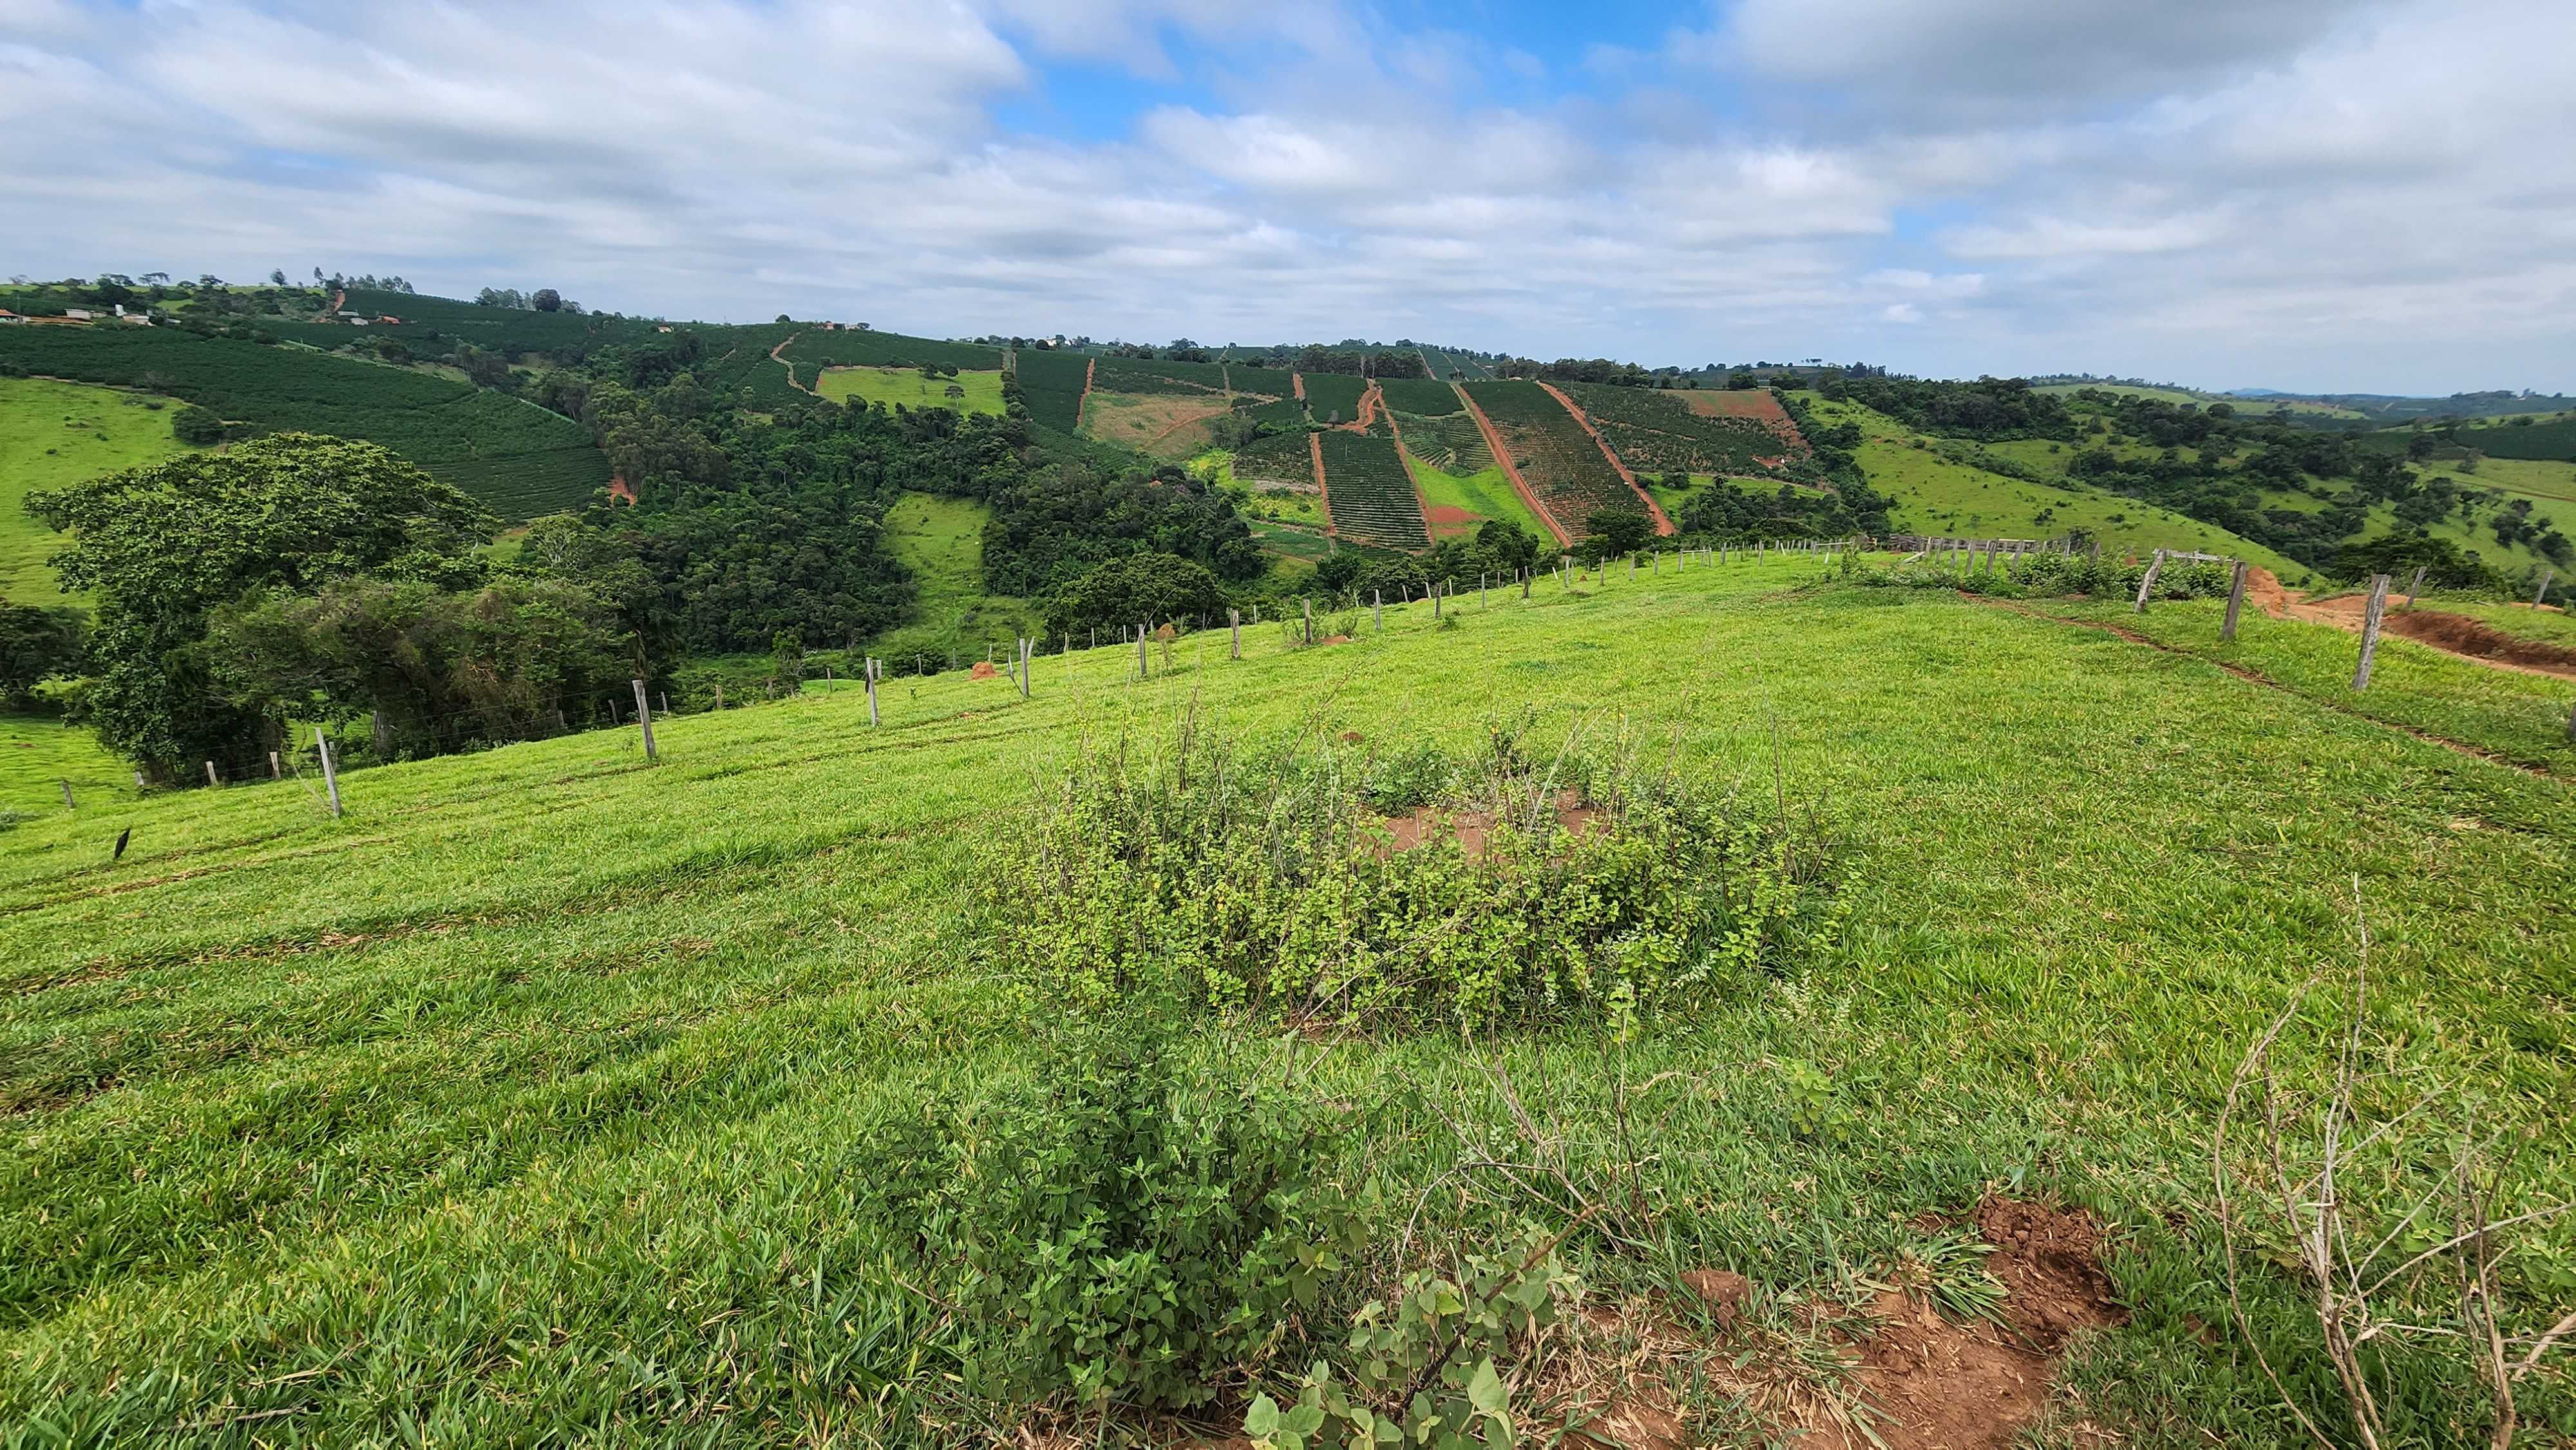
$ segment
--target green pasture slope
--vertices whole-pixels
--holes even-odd
[[[990,510],[978,502],[907,491],[887,511],[882,522],[889,550],[911,572],[917,587],[912,622],[899,626],[866,647],[880,659],[942,661],[952,653],[962,661],[983,658],[988,646],[997,642],[1006,653],[1016,639],[1042,630],[1042,612],[1025,600],[986,593],[983,580],[982,535]]]
[[[955,377],[926,378],[916,369],[838,366],[823,370],[814,382],[819,395],[838,402],[881,403],[915,409],[938,408],[999,416],[1004,412],[1001,371],[960,371]],[[961,390],[963,397],[951,398],[947,391],[952,386]]]
[[[58,578],[45,562],[65,541],[25,512],[24,500],[31,491],[61,487],[127,468],[155,463],[190,450],[170,434],[176,400],[113,389],[34,378],[0,378],[0,599],[19,604],[61,603]]]
[[[207,407],[253,432],[303,430],[377,442],[481,501],[504,519],[516,521],[580,505],[609,481],[609,464],[578,423],[527,402],[436,375],[297,348],[189,334],[170,327],[0,327],[0,360],[22,363],[32,373],[98,384],[143,386]]]
[[[74,806],[83,812],[114,807],[135,800],[131,769],[103,748],[89,730],[56,717],[0,714],[0,819],[61,816],[65,811],[62,787],[66,781],[72,785]],[[0,854],[8,850],[6,839],[0,839]]]
[[[908,1249],[852,1227],[911,1163],[886,1158],[911,1124],[1044,1069],[1035,1043],[1084,1009],[1052,988],[995,975],[975,902],[994,848],[1079,754],[1153,747],[1183,714],[1243,739],[1348,731],[1391,753],[1529,713],[1532,742],[1629,737],[1769,802],[1819,811],[1847,854],[1839,943],[1772,980],[1617,1038],[1587,1021],[1466,1041],[1439,1027],[1305,1042],[1272,1022],[1211,1015],[1177,1021],[1173,1071],[1211,1097],[1284,1082],[1350,1117],[1312,1145],[1317,1171],[1386,1190],[1357,1199],[1369,1237],[1282,1359],[1339,1350],[1344,1316],[1398,1266],[1566,1224],[1563,1211],[1462,1163],[1523,1152],[1514,1113],[1531,1113],[1575,1181],[1633,1186],[1646,1236],[1623,1251],[1586,1226],[1564,1248],[1596,1294],[1671,1292],[1686,1269],[1731,1265],[1778,1294],[1866,1302],[1858,1278],[1923,1245],[1922,1215],[1956,1215],[1990,1191],[2083,1204],[2115,1225],[2108,1265],[2128,1323],[2076,1342],[2042,1445],[2304,1445],[2232,1331],[2207,1183],[2207,1135],[2240,1052],[2315,966],[2354,960],[2355,881],[2371,933],[2372,1039],[2408,1070],[2465,1083],[2534,1183],[2569,1182],[2576,764],[2559,733],[2576,686],[2483,671],[2392,639],[2359,711],[2342,688],[2350,637],[2254,619],[2223,667],[2215,602],[2161,605],[2144,618],[2174,651],[1954,596],[1827,582],[1812,564],[1776,559],[1455,603],[1443,628],[1416,606],[1345,646],[1296,651],[1278,626],[1184,638],[1141,684],[1124,648],[1040,659],[1028,703],[1005,681],[898,681],[874,731],[855,692],[661,720],[658,767],[621,731],[350,774],[339,822],[296,785],[157,796],[116,815],[135,845],[111,866],[105,820],[35,819],[0,837],[0,1083],[13,1115],[0,1174],[0,1420],[27,1444],[616,1443],[718,1446],[988,1439],[1008,1410],[959,1404]],[[2313,1415],[2338,1424],[2305,1302],[2261,1254],[2246,1280],[2255,1327]],[[2417,1443],[2485,1439],[2466,1378],[2437,1381],[2409,1357],[2382,1391]],[[1756,1301],[1761,1336],[1706,1352],[1833,1356],[1795,1302]],[[2312,1064],[2339,1028],[2326,1009],[2292,1022],[2282,1051]],[[1709,1440],[1761,1443],[1742,1415],[1698,1398]],[[2576,1225],[2558,1221],[2518,1264],[2565,1264]],[[2529,771],[2445,748],[2373,713],[2534,764]],[[2563,1381],[2526,1394],[2531,1421],[2574,1415]]]

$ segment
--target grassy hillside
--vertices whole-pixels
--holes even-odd
[[[2072,481],[2060,484],[2032,483],[1943,457],[1938,439],[1915,448],[1916,433],[1896,421],[1857,404],[1812,402],[1818,424],[1854,422],[1864,430],[1858,461],[1873,488],[1897,501],[1893,521],[1905,531],[1971,537],[2047,538],[2081,528],[2104,540],[2105,548],[2145,552],[2161,546],[2243,557],[2294,582],[2310,571],[2272,551],[2216,527],[2146,503]],[[2049,456],[2046,443],[1991,444],[1991,451],[2019,462]]]
[[[1005,655],[1015,639],[1041,631],[1041,614],[1027,601],[984,591],[982,533],[990,511],[980,503],[914,492],[902,494],[883,519],[890,552],[913,574],[917,587],[913,620],[864,647],[881,659],[924,660],[934,665],[952,656],[964,663],[983,658],[988,647],[997,644]]]
[[[1779,559],[1449,611],[1389,610],[1387,635],[1297,652],[1278,629],[1184,639],[1141,685],[1125,649],[1040,660],[1030,703],[1000,682],[898,681],[875,732],[853,693],[664,721],[654,769],[622,731],[353,774],[336,823],[295,786],[163,797],[134,808],[134,851],[110,868],[102,822],[35,821],[0,838],[0,1083],[14,1114],[0,1197],[0,1418],[75,1444],[619,1441],[720,1446],[912,1438],[925,1425],[1011,1427],[944,1375],[955,1324],[926,1297],[920,1222],[878,1227],[944,1125],[1002,1092],[1065,1090],[1066,1032],[1103,1008],[995,970],[979,901],[1001,843],[1077,760],[1152,748],[1183,711],[1239,740],[1349,732],[1380,760],[1529,715],[1531,748],[1631,729],[1656,757],[1823,816],[1848,851],[1839,936],[1810,956],[1619,1038],[1586,1021],[1465,1041],[1453,1026],[1354,1034],[1175,1006],[1117,1023],[1162,1045],[1150,1121],[1280,1093],[1334,1114],[1304,1165],[1356,1214],[1361,1240],[1294,1323],[1282,1364],[1341,1351],[1346,1316],[1400,1268],[1550,1230],[1599,1300],[1681,1291],[1681,1272],[1731,1265],[1760,1283],[1746,1331],[1727,1342],[1680,1329],[1692,1437],[1731,1445],[1790,1439],[1782,1406],[1856,1405],[1826,1329],[1989,1192],[2084,1204],[2114,1226],[2107,1266],[2127,1323],[2078,1341],[2060,1390],[2081,1444],[2305,1444],[2228,1333],[2205,1139],[2238,1054],[2316,963],[2350,963],[2358,878],[2388,1051],[2411,1070],[2465,1082],[2541,1182],[2565,1183],[2576,1064],[2560,999],[2576,969],[2576,796],[2567,782],[2468,757],[2297,691],[2349,638],[2255,620],[2232,659],[2295,688],[2271,689],[2200,659],[1934,592],[1831,586]],[[2569,769],[2557,730],[2576,689],[2508,676],[2557,718],[2471,707],[2490,677],[2397,640],[2383,646],[2384,700]],[[1537,1153],[1616,1200],[1634,1246],[1479,1164]],[[2314,1321],[2277,1266],[2255,1259],[2247,1302],[2274,1352],[2313,1364]],[[2474,1387],[2403,1363],[2386,1397],[2414,1425],[2453,1427]],[[2160,606],[2145,625],[2203,651],[2216,604]],[[2293,1022],[2283,1051],[2303,1067],[2338,1028],[2327,1011]],[[925,506],[915,540],[962,538],[966,518]],[[2568,1415],[2566,1389],[2539,1386],[2526,1413]],[[2563,1263],[2576,1227],[2559,1223],[2536,1254]],[[1755,1408],[1723,1389],[1752,1375],[1771,1388]],[[2326,1416],[2321,1371],[2292,1382]]]
[[[1497,464],[1468,474],[1449,473],[1416,459],[1414,471],[1433,539],[1472,534],[1489,519],[1513,522],[1536,538],[1553,543],[1553,536],[1518,494]]]
[[[0,714],[0,818],[53,816],[64,812],[61,784],[68,780],[74,787],[74,803],[82,812],[123,806],[135,800],[131,769],[100,746],[92,732],[56,717]],[[0,853],[8,850],[7,842],[0,839]]]
[[[847,366],[826,368],[814,381],[819,394],[834,401],[897,405],[915,409],[940,408],[1000,416],[1004,411],[1001,371],[962,371],[954,377],[926,378],[917,370]],[[963,398],[950,397],[948,388],[960,388]]]
[[[36,374],[121,386],[145,386],[211,409],[252,432],[304,430],[376,442],[479,499],[506,519],[518,520],[582,504],[611,477],[607,461],[579,424],[529,403],[429,373],[225,337],[203,337],[170,328],[29,326],[0,329],[0,360],[18,362]]]
[[[26,514],[22,504],[29,491],[59,487],[123,469],[154,463],[189,450],[170,435],[175,399],[34,378],[0,378],[0,598],[19,604],[61,603],[57,577],[43,561],[63,546],[63,539]]]

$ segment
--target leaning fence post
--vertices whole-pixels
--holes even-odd
[[[1373,589],[1372,594],[1373,631],[1382,633],[1382,589]]]
[[[2532,606],[2535,610],[2541,607],[2554,575],[2554,568],[2544,567],[2532,601]]]
[[[2428,569],[2427,565],[2418,565],[2405,592],[2407,601],[2401,609],[2411,611],[2415,604],[2423,581]]]
[[[2247,585],[2251,565],[2241,560],[2236,563],[2220,637],[2221,643],[2233,641],[2236,636],[2241,609]]]
[[[317,725],[315,729],[315,737],[331,815],[335,818],[342,816],[342,804],[336,781],[336,768],[331,755],[328,739],[323,729]]]
[[[2146,611],[2148,601],[2166,555],[2166,550],[2157,549],[2142,580],[2133,611],[2141,614]]]
[[[2360,654],[2352,688],[2356,692],[2364,691],[2370,680],[2391,578],[2384,574],[2374,574],[2366,608]]]
[[[632,681],[643,747],[649,764],[657,760],[657,752],[653,732],[650,706],[644,681],[639,678]]]
[[[1303,611],[1303,633],[1304,643],[1310,645],[1314,642],[1311,597],[1300,597]]]
[[[208,760],[204,762],[205,772],[209,787],[219,787],[220,783],[214,762]]]
[[[1229,608],[1230,658],[1239,660],[1241,656],[1240,651],[1240,639],[1241,617],[1239,609]]]
[[[59,780],[67,810],[76,812],[77,808],[71,783],[66,779]]]
[[[1137,654],[1140,679],[1149,677],[1149,663],[1147,649],[1147,638],[1148,630],[1146,624],[1140,624],[1137,628],[1136,638]]]

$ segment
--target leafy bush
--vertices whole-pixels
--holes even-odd
[[[1999,562],[1991,575],[1980,566],[1964,571],[1932,560],[1857,571],[1856,581],[1868,586],[1949,589],[2009,598],[2077,595],[2134,600],[2149,566],[2146,562],[2042,552],[2025,558],[2015,567]],[[2232,587],[2232,568],[2218,563],[2168,564],[2158,572],[2153,599],[2223,598]]]
[[[878,1207],[883,1229],[909,1237],[949,1321],[945,1345],[968,1395],[1002,1402],[1184,1407],[1203,1404],[1262,1356],[1293,1311],[1315,1307],[1326,1284],[1359,1250],[1368,1195],[1316,1179],[1314,1140],[1327,1127],[1326,1110],[1278,1088],[1218,1086],[1190,1080],[1150,1022],[1113,1018],[1076,1025],[1039,1055],[1031,1071],[979,1101],[924,1118],[899,1117],[872,1128],[863,1151],[890,1178]]]
[[[1167,749],[1085,746],[1041,816],[1006,850],[991,901],[1010,930],[994,934],[1002,965],[1095,1001],[1135,992],[1205,1007],[1378,1024],[1446,1020],[1468,1025],[1598,1014],[1619,1023],[1791,969],[1838,922],[1833,855],[1812,822],[1628,759],[1527,755],[1517,728],[1493,729],[1476,758],[1436,763],[1416,746],[1381,755],[1363,746],[1310,743],[1241,750],[1187,720]],[[1428,807],[1394,823],[1377,808],[1424,798]]]

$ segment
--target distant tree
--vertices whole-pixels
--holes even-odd
[[[15,605],[0,599],[0,704],[22,711],[33,707],[37,687],[48,679],[75,676],[86,666],[87,614],[76,607]]]
[[[1605,556],[1623,554],[1642,548],[1653,532],[1652,520],[1642,510],[1615,507],[1594,511],[1586,521],[1587,534]]]
[[[789,314],[782,312],[776,316],[775,321],[777,324],[784,325],[791,323],[791,319]]]
[[[1058,637],[1084,633],[1094,628],[1119,628],[1222,615],[1227,599],[1214,574],[1196,562],[1170,554],[1140,553],[1106,562],[1055,593],[1047,604],[1047,632]]]
[[[273,268],[269,278],[271,286],[284,287],[287,283],[287,278],[282,268]]]
[[[1541,546],[1538,538],[1514,522],[1500,519],[1487,521],[1479,528],[1476,538],[1477,547],[1506,569],[1514,570],[1534,567],[1540,555]]]
[[[1309,577],[1316,589],[1328,595],[1338,596],[1350,590],[1367,567],[1365,558],[1355,551],[1338,550],[1318,562]]]
[[[476,551],[496,525],[474,501],[376,444],[281,432],[220,453],[196,453],[27,497],[27,512],[73,540],[54,560],[66,590],[91,594],[97,613],[90,655],[98,676],[86,699],[92,722],[107,745],[169,780],[185,780],[206,759],[249,765],[278,743],[282,719],[227,702],[209,675],[201,649],[212,612],[257,589],[304,592],[336,578],[365,574],[424,579],[450,588],[473,583],[483,571]]]
[[[561,311],[564,305],[563,300],[557,290],[552,288],[540,288],[530,298],[530,304],[536,311],[551,313]]]

